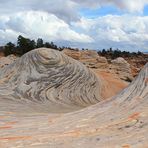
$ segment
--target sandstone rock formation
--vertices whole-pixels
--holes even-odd
[[[120,57],[116,59],[111,61],[110,69],[112,70],[117,74],[118,74],[121,79],[126,80],[132,81],[133,79],[131,71],[130,65],[124,58]]]
[[[65,104],[69,106],[87,104],[87,101],[94,102],[94,98],[96,87],[100,88],[101,79],[97,81],[97,79],[93,73],[80,63],[56,51],[45,49],[38,49],[27,54],[1,72],[0,73],[0,122],[0,147],[5,148],[17,147],[36,148],[75,148],[80,147],[91,148],[89,147],[98,148],[128,148],[132,147],[137,148],[147,148],[148,144],[148,96],[148,62],[145,66],[136,79],[126,88],[117,95],[105,101],[102,101],[94,105],[81,109],[77,111],[69,110],[69,113],[56,113],[54,114],[44,109],[49,107],[49,103],[45,106],[43,102],[47,99],[46,103],[48,102],[59,102],[59,99],[56,99],[56,93],[62,95],[62,102],[59,107]],[[56,91],[59,87],[61,88],[53,94],[52,86]],[[60,82],[64,82],[59,86],[55,85]],[[76,104],[71,103],[75,100],[78,100]],[[43,94],[47,94],[47,98],[45,99]],[[65,92],[58,93],[61,89]],[[100,92],[98,89],[98,95],[100,98]],[[95,82],[91,86],[90,85],[91,82]],[[32,100],[30,102],[22,100]],[[29,85],[31,89],[27,89]]]
[[[70,57],[74,58],[72,59],[80,60],[81,56],[81,52],[78,50],[76,50],[64,49],[62,52]]]
[[[97,52],[93,50],[84,50],[78,51],[74,50],[64,49],[63,52],[67,55],[77,60],[78,60],[88,67],[91,68],[99,68],[101,69],[108,68],[108,63],[106,58],[104,57],[99,56]]]
[[[7,67],[1,71],[0,80],[0,91],[1,95],[6,94],[9,89],[9,94],[10,98],[20,100],[25,100],[36,102],[41,102],[49,106],[49,110],[55,110],[60,107],[64,109],[85,107],[96,103],[102,100],[103,98],[101,95],[101,81],[97,78],[93,72],[92,72],[79,62],[67,56],[56,50],[50,49],[40,48],[42,49],[37,49],[30,52],[23,56],[15,62]]]
[[[106,58],[104,57],[99,56],[96,51],[92,51],[90,50],[88,51],[81,51],[82,55],[80,61],[85,65],[90,68],[100,68],[101,69],[108,68],[108,63]]]
[[[93,50],[74,50],[64,49],[63,52],[67,55],[79,61],[85,65],[89,68],[100,69],[100,70],[104,70],[104,69],[116,74],[123,80],[128,81],[132,81],[133,79],[131,68],[130,64],[124,59],[122,58],[121,57],[111,61],[111,64],[110,62],[108,63],[107,59],[104,57],[99,56],[97,52]]]

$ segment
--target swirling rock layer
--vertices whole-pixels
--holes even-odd
[[[102,97],[100,92],[101,88],[101,81],[99,84],[99,80],[94,73],[87,69],[84,65],[56,50],[41,48],[42,49],[37,49],[30,52],[25,55],[14,63],[10,65],[1,71],[0,80],[0,94],[4,97],[6,93],[8,98],[15,100],[19,100],[30,101],[38,103],[48,104],[51,109],[55,108],[55,110],[61,108],[78,108],[85,107],[98,102],[102,100]]]
[[[11,78],[4,81],[4,85],[0,87],[0,94],[2,94],[0,98],[0,147],[5,148],[17,147],[22,148],[76,148],[80,147],[91,148],[89,147],[98,148],[147,148],[148,146],[148,78],[148,62],[140,73],[138,77],[126,88],[117,95],[109,100],[103,101],[91,106],[85,108],[80,110],[69,113],[59,113],[53,114],[49,113],[45,113],[44,110],[34,110],[31,108],[39,108],[34,104],[26,104],[26,102],[17,102],[15,97],[19,94],[12,95],[13,90],[10,90],[10,83],[12,80]],[[42,51],[41,57],[50,57],[47,53]],[[6,74],[11,70],[6,69],[1,73]],[[14,86],[18,85],[17,78],[12,81],[16,84]],[[48,67],[48,63],[42,62]],[[43,106],[42,101],[39,106]],[[23,93],[20,93],[24,98]],[[40,52],[37,50],[39,52],[37,55],[38,57]],[[32,55],[31,53],[26,56]],[[8,88],[7,91],[4,89]],[[22,69],[24,68],[22,64]],[[41,68],[44,69],[44,66]],[[11,65],[12,68],[16,63],[13,66]]]

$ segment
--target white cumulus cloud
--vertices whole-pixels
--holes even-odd
[[[135,50],[147,49],[148,51],[148,16],[141,16],[121,15],[122,16],[115,15],[109,15],[105,16],[102,16],[95,19],[91,19],[83,18],[78,22],[74,24],[76,28],[77,27],[80,28],[84,31],[82,32],[89,34],[95,40],[95,44],[93,44],[93,47],[96,48],[104,48],[113,47],[130,50],[130,49]]]
[[[55,16],[55,15],[44,12],[38,11],[27,11],[23,12],[22,12],[10,15],[11,16],[1,16],[0,19],[0,31],[2,32],[3,36],[3,40],[8,40],[13,38],[12,36],[14,35],[14,39],[15,39],[17,35],[21,34],[27,36],[27,37],[36,38],[41,37],[49,41],[63,41],[76,42],[81,43],[79,42],[88,43],[93,42],[93,39],[87,35],[86,35],[83,33],[78,33],[71,28],[69,24],[66,23],[62,20]],[[10,39],[8,36],[11,29],[11,35]]]

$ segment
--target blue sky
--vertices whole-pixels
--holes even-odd
[[[148,5],[144,7],[143,15],[144,13],[145,17],[147,15],[148,17]]]
[[[124,50],[137,51],[137,50],[144,51],[148,51],[148,0],[129,0],[127,1],[123,0],[117,1],[119,0],[84,0],[86,1],[78,0],[45,0],[41,2],[40,0],[32,0],[28,1],[24,0],[19,1],[17,0],[1,0],[0,9],[0,44],[3,45],[9,41],[15,42],[18,35],[22,35],[33,39],[37,39],[38,37],[42,37],[46,41],[53,41],[59,45],[75,47],[79,48],[100,49],[113,47],[114,48],[119,48]]]
[[[114,6],[102,6],[104,7],[93,9],[83,8],[80,10],[80,14],[85,17],[88,18],[96,18],[100,16],[111,15],[121,15],[125,13]]]

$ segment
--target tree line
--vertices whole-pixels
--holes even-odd
[[[7,56],[11,54],[18,55],[16,56],[21,56],[26,53],[34,49],[43,47],[50,48],[61,51],[66,48],[67,49],[78,51],[79,50],[78,48],[64,47],[59,47],[52,42],[44,42],[42,38],[38,38],[36,41],[28,38],[22,37],[24,36],[19,35],[17,39],[17,40],[16,44],[12,43],[13,42],[8,42],[3,48],[3,50],[2,50],[6,57]],[[98,54],[107,58],[108,59],[114,59],[118,57],[129,57],[143,55],[143,53],[139,51],[137,52],[122,51],[118,49],[114,50],[111,48],[109,49],[98,50]],[[83,49],[81,50],[89,50],[87,49],[81,48]]]
[[[3,51],[5,55],[6,56],[7,56],[11,54],[14,54],[20,56],[36,48],[46,47],[47,48],[52,48],[57,50],[61,50],[64,48],[61,48],[56,45],[52,42],[44,42],[42,38],[38,38],[35,42],[35,40],[32,40],[28,38],[22,37],[24,36],[19,35],[17,39],[17,44],[11,43],[13,42],[9,42],[3,47]]]
[[[108,59],[114,59],[120,57],[126,58],[131,57],[142,56],[143,54],[143,53],[139,51],[137,52],[122,51],[118,49],[114,50],[111,48],[109,49],[107,49],[99,50],[98,53],[101,57],[102,56],[106,57]]]

